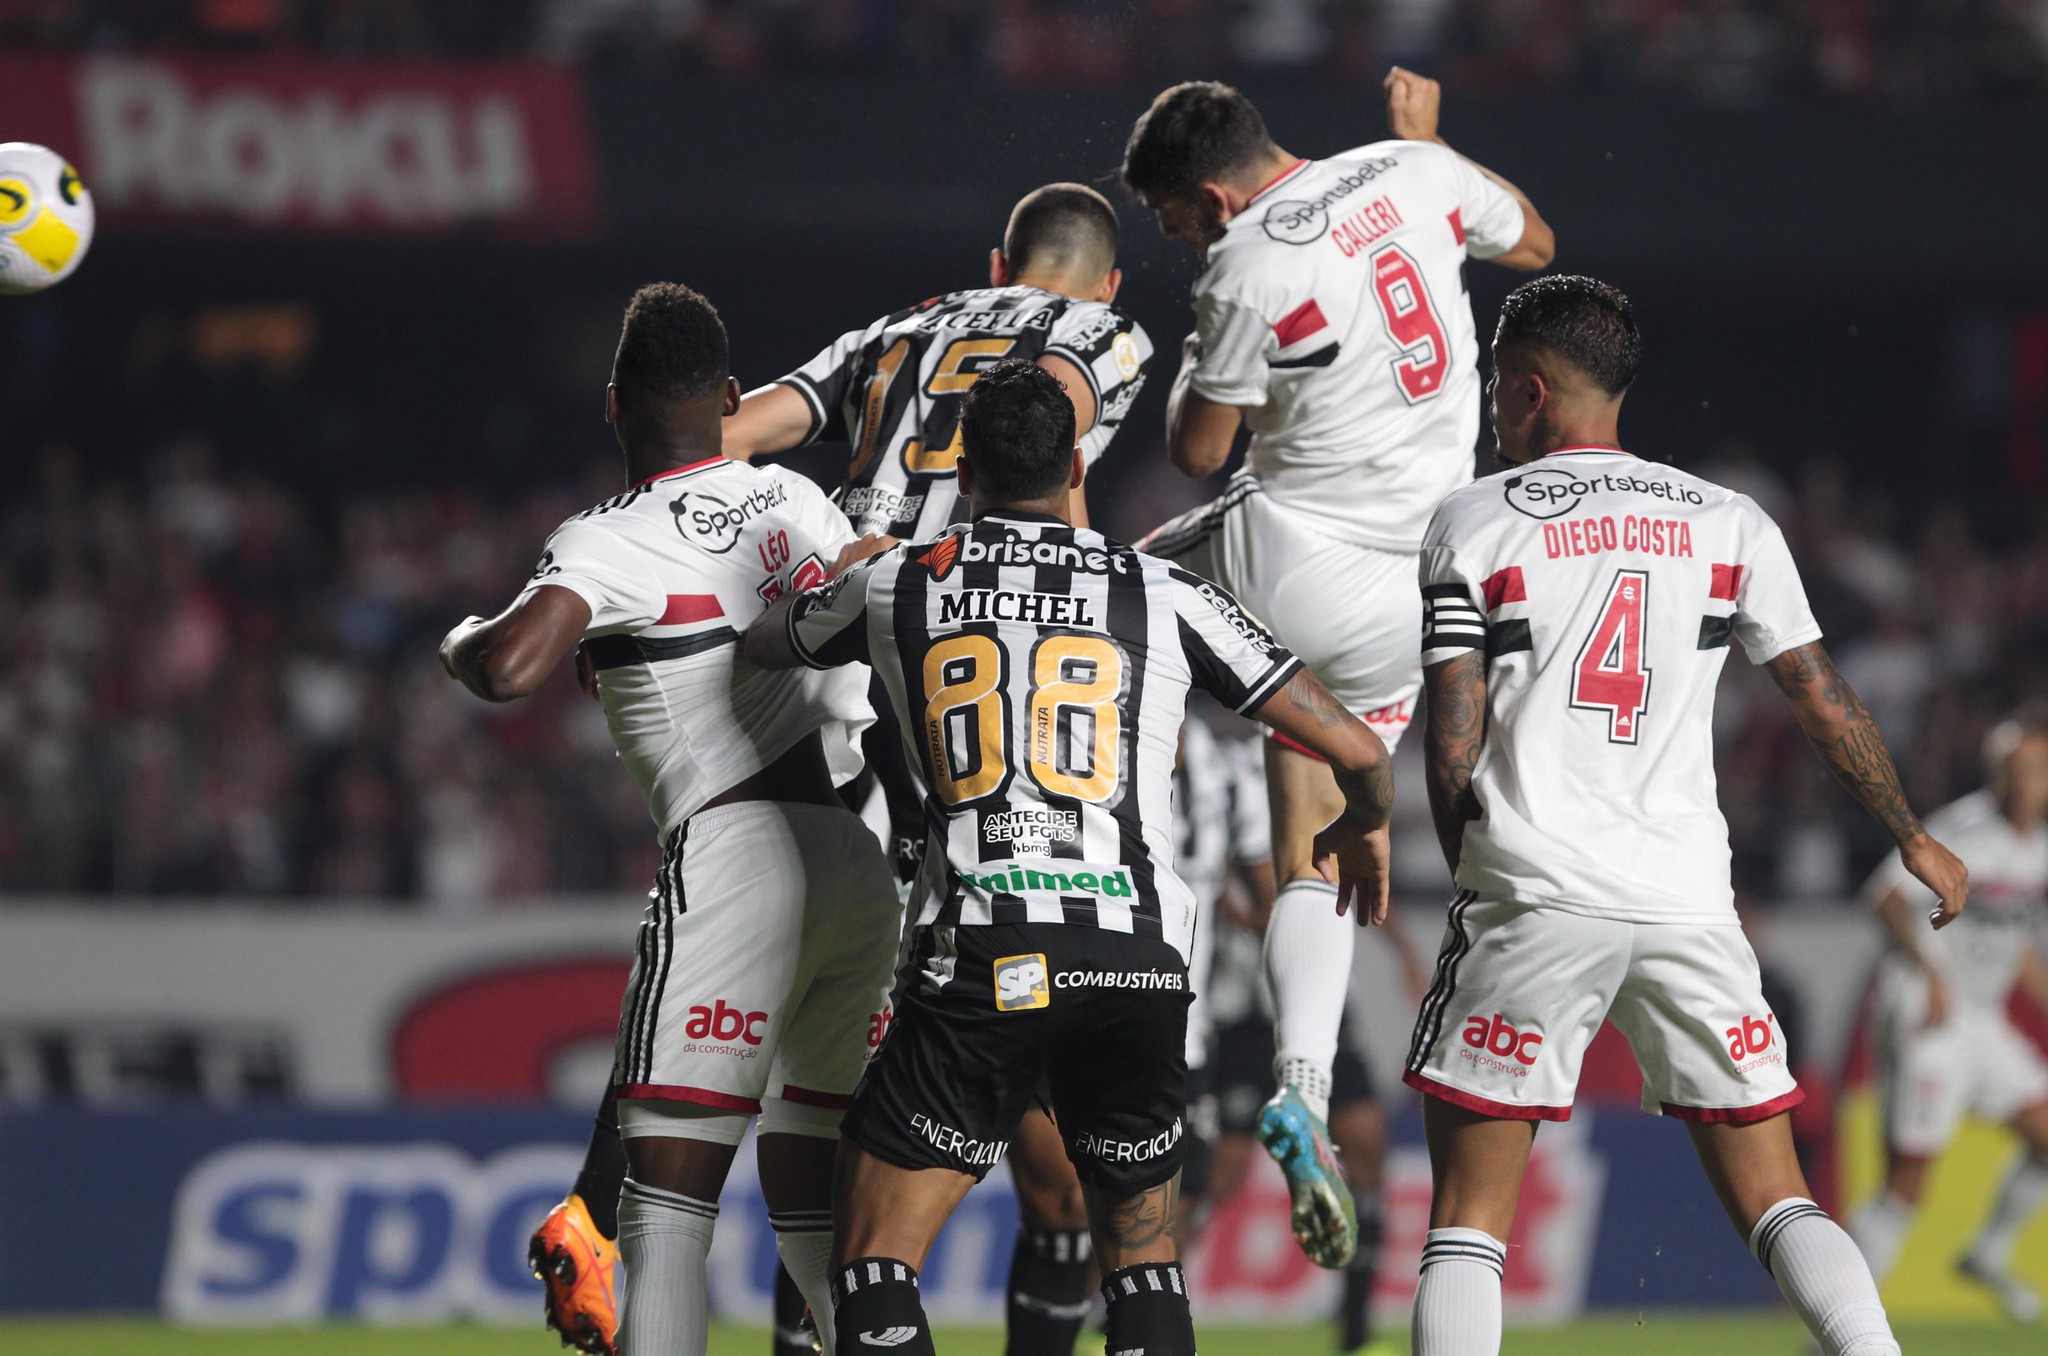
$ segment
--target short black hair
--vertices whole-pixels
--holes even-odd
[[[1114,267],[1118,243],[1118,218],[1112,205],[1100,192],[1079,183],[1064,182],[1045,185],[1024,196],[1014,207],[1003,238],[1003,252],[1014,272],[1031,267],[1097,278]]]
[[[1189,81],[1163,91],[1136,121],[1126,146],[1122,168],[1123,182],[1135,194],[1181,196],[1193,193],[1201,183],[1216,181],[1276,150],[1260,113],[1247,97],[1229,85],[1208,81]]]
[[[1636,378],[1641,358],[1641,339],[1629,300],[1619,289],[1595,279],[1573,275],[1547,275],[1515,287],[1502,304],[1495,340],[1496,346],[1522,345],[1547,349],[1576,366],[1607,393],[1616,397],[1626,391]]]
[[[679,283],[651,283],[636,290],[627,308],[615,359],[614,380],[623,397],[649,396],[664,401],[700,399],[723,387],[729,376],[728,336],[716,309],[701,293]]]
[[[1004,358],[985,369],[966,391],[961,418],[962,456],[971,463],[979,495],[1000,503],[1037,499],[1049,495],[1067,482],[1075,441],[1076,420],[1072,402],[1062,384],[1047,370],[1024,358]]]

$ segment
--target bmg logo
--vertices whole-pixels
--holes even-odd
[[[1046,958],[1043,953],[999,958],[994,963],[994,986],[997,1011],[1004,1012],[1046,1008],[1051,1000]]]
[[[1467,1045],[1500,1058],[1512,1058],[1524,1066],[1533,1066],[1544,1038],[1540,1033],[1520,1031],[1500,1014],[1495,1012],[1490,1018],[1477,1015],[1470,1016],[1461,1037]]]

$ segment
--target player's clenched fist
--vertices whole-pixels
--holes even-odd
[[[1393,135],[1400,140],[1437,141],[1441,93],[1440,83],[1397,66],[1391,69],[1383,83],[1387,96],[1388,121]]]
[[[1367,830],[1347,813],[1340,815],[1316,835],[1313,848],[1315,867],[1325,881],[1337,887],[1337,913],[1343,915],[1356,904],[1356,920],[1361,927],[1384,922],[1389,909],[1390,831],[1386,825]]]
[[[829,578],[835,579],[858,564],[899,544],[899,539],[891,536],[868,533],[843,547],[829,573]]]
[[[1929,914],[1931,925],[1938,930],[1955,920],[1964,910],[1967,895],[1968,870],[1957,857],[1929,834],[1923,832],[1900,846],[1901,859],[1908,871],[1937,895],[1940,902]]]

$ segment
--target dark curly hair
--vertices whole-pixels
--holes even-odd
[[[1003,358],[983,371],[966,392],[961,418],[962,456],[970,463],[980,495],[998,502],[1033,500],[1049,495],[1067,482],[1075,440],[1076,420],[1072,402],[1058,379],[1037,364],[1021,358]]]
[[[703,295],[684,285],[664,282],[648,284],[635,292],[626,310],[614,366],[614,381],[627,401],[643,395],[664,401],[704,398],[723,386],[729,375],[728,336],[715,307]]]
[[[1126,145],[1122,167],[1122,181],[1134,194],[1180,196],[1193,193],[1201,183],[1216,181],[1276,150],[1262,117],[1248,98],[1229,85],[1208,81],[1189,81],[1164,90],[1136,121]]]
[[[1635,380],[1641,360],[1641,339],[1629,300],[1619,289],[1594,279],[1575,275],[1546,275],[1514,288],[1502,305],[1495,340],[1497,346],[1521,345],[1545,348],[1572,363],[1610,395],[1622,395]]]

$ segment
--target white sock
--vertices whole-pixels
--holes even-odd
[[[1749,1248],[1778,1283],[1780,1290],[1828,1356],[1899,1356],[1900,1348],[1892,1333],[1868,1265],[1847,1233],[1811,1200],[1795,1197],[1782,1200],[1765,1212],[1750,1234]]]
[[[1991,1214],[1969,1249],[1969,1254],[1999,1273],[2008,1270],[2012,1251],[2021,1231],[2048,1200],[2048,1162],[2024,1153],[2006,1175],[1999,1188]]]
[[[807,1302],[826,1356],[835,1356],[835,1339],[829,1271],[832,1236],[832,1216],[829,1210],[797,1212],[769,1212],[779,1258]]]
[[[1264,959],[1275,1011],[1275,1072],[1281,1084],[1294,1083],[1317,1116],[1327,1120],[1330,1076],[1350,982],[1356,930],[1355,920],[1335,913],[1335,887],[1316,879],[1291,882],[1277,894],[1265,936]]]
[[[1502,1282],[1506,1244],[1483,1231],[1466,1228],[1431,1229],[1426,1236],[1415,1302],[1411,1349],[1414,1356],[1499,1356],[1502,1328]]]
[[[1881,1191],[1857,1211],[1849,1223],[1849,1231],[1879,1284],[1891,1273],[1916,1216],[1917,1207],[1886,1190]]]
[[[622,1356],[704,1356],[708,1340],[708,1285],[706,1265],[719,1206],[628,1180],[622,1186],[619,1211],[619,1246],[625,1273],[617,1343]]]

